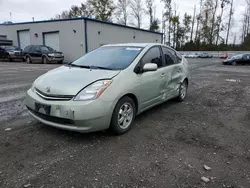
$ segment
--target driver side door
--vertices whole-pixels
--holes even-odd
[[[150,48],[142,58],[140,64],[141,62],[141,67],[148,63],[153,63],[157,64],[158,68],[156,71],[152,71],[144,72],[143,73],[138,75],[140,78],[140,95],[139,95],[141,103],[141,111],[143,111],[153,106],[162,102],[163,102],[163,99],[166,92],[165,81],[166,83],[166,74],[165,65],[163,61],[162,60],[162,54],[161,50],[159,46],[155,46],[151,48]]]

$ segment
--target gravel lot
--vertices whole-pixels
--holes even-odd
[[[114,188],[121,187],[147,187],[168,188],[195,187],[199,188],[206,187],[218,188],[222,187],[233,188],[250,188],[250,66],[224,66],[217,60],[213,59],[197,60],[189,60],[190,76],[189,94],[186,100],[182,104],[171,101],[150,110],[137,117],[134,128],[127,134],[120,136],[113,136],[106,132],[83,134],[64,131],[42,125],[29,116],[23,104],[25,93],[35,79],[43,73],[57,66],[53,65],[27,64],[20,62],[0,62],[0,187],[8,188],[23,187],[63,187],[67,188],[90,187]],[[202,177],[208,178],[209,182],[205,183]],[[212,169],[204,170],[204,164]]]

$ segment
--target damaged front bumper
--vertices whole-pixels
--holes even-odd
[[[46,100],[42,98],[30,89],[27,93],[25,103],[30,113],[34,118],[43,123],[51,126],[67,130],[81,132],[90,132],[108,129],[109,127],[112,114],[115,103],[113,102],[107,102],[100,99],[89,101],[74,101],[73,99],[68,101]],[[37,104],[41,104],[39,105],[49,107],[49,110],[45,110],[42,108],[37,109]]]

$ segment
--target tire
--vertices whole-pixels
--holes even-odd
[[[32,62],[29,56],[26,57],[26,62],[27,64],[31,64]]]
[[[43,56],[42,61],[43,64],[48,64],[48,60],[47,57]]]
[[[180,84],[179,89],[179,94],[177,98],[176,97],[177,101],[181,102],[185,100],[187,94],[188,84],[186,80],[185,80]]]
[[[121,98],[116,105],[114,110],[113,113],[110,126],[110,129],[114,134],[119,135],[123,134],[130,130],[133,124],[135,118],[136,112],[135,104],[133,100],[129,97],[128,97],[124,96],[126,97]]]
[[[235,66],[238,64],[234,61],[233,63],[232,61],[232,65]]]
[[[12,62],[12,59],[10,55],[8,55],[7,58],[9,62]]]

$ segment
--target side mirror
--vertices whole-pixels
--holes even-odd
[[[145,72],[152,71],[156,71],[158,68],[157,64],[153,63],[148,63],[143,66],[143,71]]]

